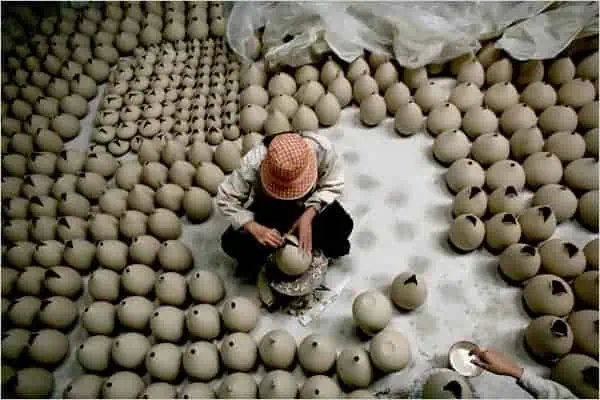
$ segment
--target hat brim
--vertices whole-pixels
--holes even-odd
[[[275,199],[284,200],[296,200],[305,196],[313,187],[317,181],[318,173],[317,157],[314,151],[310,151],[310,158],[307,166],[301,174],[295,179],[291,181],[280,181],[270,173],[264,162],[261,164],[260,171],[261,184],[266,193]]]

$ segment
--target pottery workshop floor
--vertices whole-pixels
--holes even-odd
[[[346,184],[342,202],[354,219],[355,227],[351,238],[352,252],[329,269],[326,284],[331,288],[343,286],[339,298],[306,326],[302,326],[296,317],[281,313],[270,314],[263,310],[258,326],[252,333],[256,339],[275,327],[288,329],[299,341],[310,332],[331,334],[337,339],[339,347],[360,341],[352,323],[352,299],[366,289],[378,289],[387,293],[392,280],[399,272],[410,271],[423,274],[428,286],[428,296],[424,306],[412,313],[395,312],[391,325],[407,336],[411,344],[413,362],[405,370],[377,381],[370,389],[386,397],[401,397],[415,395],[422,380],[423,373],[432,368],[447,367],[448,348],[456,341],[468,340],[512,354],[523,366],[533,368],[536,373],[548,376],[550,370],[532,361],[523,348],[523,332],[530,321],[521,304],[521,289],[509,286],[498,275],[496,258],[484,251],[459,256],[450,249],[446,241],[453,198],[444,184],[444,170],[431,156],[432,138],[422,133],[405,139],[393,133],[393,118],[388,118],[379,127],[369,129],[362,126],[358,119],[358,109],[354,107],[343,111],[340,122],[332,128],[320,130],[333,142],[344,161]],[[243,284],[234,275],[235,263],[223,253],[220,246],[220,236],[227,227],[226,219],[217,212],[206,222],[199,225],[185,225],[182,239],[194,252],[195,269],[214,269],[225,278],[228,295],[245,294],[259,301],[254,286]],[[484,373],[470,380],[478,397],[526,398],[531,397],[511,379]],[[566,222],[558,228],[557,235],[581,246],[592,237],[574,222]],[[67,363],[57,371],[58,383],[55,394],[59,397],[67,383],[80,372],[73,351]],[[94,99],[81,136],[67,145],[67,148],[86,149],[91,131],[91,122],[102,94],[101,90],[98,98]],[[73,343],[79,343],[85,336],[84,330],[79,326],[72,334]]]

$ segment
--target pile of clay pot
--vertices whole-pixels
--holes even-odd
[[[525,332],[525,343],[532,356],[541,362],[554,366],[552,378],[564,384],[581,397],[597,397],[598,343],[598,238],[579,245],[553,236],[558,225],[576,217],[582,226],[594,233],[598,233],[598,53],[589,54],[575,61],[568,56],[546,62],[536,61],[516,63],[490,45],[475,55],[464,56],[449,64],[458,84],[449,90],[427,81],[417,88],[411,107],[416,110],[415,121],[425,121],[418,109],[428,113],[424,128],[435,138],[432,150],[434,158],[448,169],[445,177],[448,189],[455,195],[448,238],[452,248],[460,253],[470,252],[484,245],[492,254],[499,254],[499,272],[508,282],[523,287],[523,304],[533,319]],[[412,127],[406,131],[406,115],[396,121],[396,129],[402,134],[413,134]],[[532,198],[527,198],[526,188],[534,192]]]

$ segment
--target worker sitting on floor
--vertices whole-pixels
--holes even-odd
[[[521,367],[507,356],[494,350],[479,348],[470,352],[477,357],[472,362],[484,369],[495,374],[514,377],[517,381],[517,383],[532,395],[537,398],[558,399],[565,399],[578,398],[569,389],[558,383],[541,377],[526,369]]]
[[[216,202],[223,214],[230,219],[231,225],[222,236],[221,242],[224,252],[234,258],[246,269],[258,270],[267,260],[269,255],[277,248],[283,245],[283,236],[288,233],[297,235],[300,247],[309,254],[313,254],[313,249],[322,251],[323,255],[329,258],[335,258],[348,254],[350,249],[349,236],[353,228],[353,220],[336,199],[341,195],[344,185],[344,178],[341,161],[331,143],[325,136],[310,132],[298,133],[286,132],[267,137],[251,149],[243,158],[240,167],[231,173],[219,187]]]

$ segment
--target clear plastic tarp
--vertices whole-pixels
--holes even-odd
[[[252,60],[257,32],[262,31],[264,59],[271,66],[283,65],[298,66],[316,61],[331,50],[341,59],[348,62],[363,54],[364,50],[392,55],[403,67],[416,68],[432,63],[443,63],[466,53],[478,51],[482,40],[497,38],[496,45],[518,60],[554,58],[575,39],[582,36],[598,35],[598,2],[487,2],[411,2],[234,2],[228,17],[227,38],[232,49],[246,62]]]

